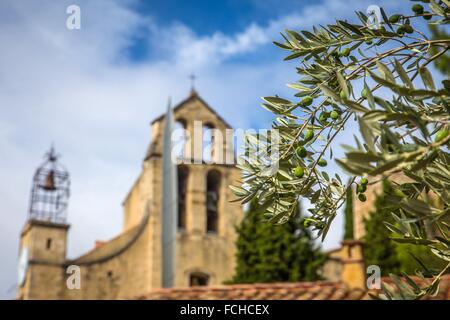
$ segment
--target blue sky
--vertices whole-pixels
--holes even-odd
[[[133,5],[133,9],[138,11],[142,14],[154,17],[157,23],[161,25],[182,24],[187,26],[199,36],[207,36],[215,32],[219,31],[226,34],[232,34],[240,31],[245,28],[251,23],[262,25],[266,24],[268,21],[279,18],[293,11],[299,11],[310,2],[305,0],[279,1],[269,0],[265,1],[247,0],[243,1],[235,0],[213,1],[202,0],[192,1],[181,1],[172,0],[168,1],[141,1]],[[145,37],[138,38],[130,53],[130,57],[136,61],[145,61],[148,56],[152,54],[151,49],[145,42]],[[271,50],[265,50],[260,52],[258,59],[262,57],[271,58],[280,53],[274,46]],[[240,57],[244,59],[249,57]]]
[[[272,115],[260,107],[260,97],[275,94],[292,98],[293,92],[285,85],[296,80],[295,62],[283,62],[284,53],[271,44],[285,28],[308,29],[313,24],[332,22],[334,18],[354,20],[354,10],[366,11],[369,4],[381,4],[390,14],[398,7],[409,7],[409,1],[353,0],[325,0],[317,2],[295,0],[153,1],[72,0],[55,1],[8,0],[0,2],[0,148],[2,155],[0,162],[0,240],[1,244],[0,299],[14,296],[19,237],[20,230],[26,219],[29,194],[33,172],[52,142],[63,156],[61,160],[69,168],[72,178],[72,196],[70,200],[68,221],[72,224],[69,241],[69,256],[73,257],[91,248],[96,239],[109,239],[120,231],[122,222],[122,202],[141,168],[143,156],[150,139],[149,122],[164,111],[168,95],[175,103],[187,97],[190,85],[188,77],[193,71],[198,77],[196,87],[203,98],[236,128],[268,128]],[[81,7],[81,30],[66,29],[66,7],[75,3]],[[324,247],[330,248],[339,245],[343,221],[338,218]],[[344,136],[338,143],[349,138]]]
[[[190,1],[182,1],[170,0],[161,2],[151,1],[141,1],[131,7],[142,14],[155,16],[158,22],[163,24],[180,23],[187,25],[199,35],[208,35],[218,30],[228,34],[235,33],[247,27],[249,21],[256,23],[261,24],[270,19],[277,18],[291,8],[288,7],[295,4],[296,10],[308,1],[303,1],[277,2],[282,5],[272,5],[278,3],[274,1],[243,1],[235,0],[213,1],[204,0]]]

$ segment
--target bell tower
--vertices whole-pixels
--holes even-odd
[[[45,160],[37,169],[33,177],[28,217],[21,234],[20,243],[20,251],[18,275],[18,299],[57,299],[62,297],[64,290],[63,286],[65,274],[63,266],[66,257],[67,233],[69,226],[66,222],[68,201],[70,194],[70,185],[69,172],[58,162],[58,158],[53,147],[45,155]]]
[[[231,201],[235,197],[229,186],[240,179],[240,171],[234,165],[233,131],[230,125],[200,97],[193,87],[189,96],[173,108],[174,128],[172,135],[172,161],[176,161],[178,198],[174,204],[177,208],[175,271],[173,286],[178,287],[218,285],[231,278],[234,272],[236,235],[235,228],[241,221],[243,214],[240,204]],[[152,121],[152,139],[143,166],[153,173],[152,178],[153,210],[155,217],[153,260],[152,287],[161,287],[161,251],[160,236],[162,218],[167,212],[160,200],[163,191],[161,186],[166,174],[162,167],[162,154],[166,152],[163,147],[163,135],[166,122],[165,115]]]
[[[175,166],[176,176],[177,199],[169,205],[176,206],[176,218],[174,266],[173,287],[182,287],[212,285],[219,285],[232,278],[235,266],[235,243],[237,236],[235,229],[243,217],[243,211],[239,203],[230,201],[236,197],[228,186],[235,183],[241,178],[240,170],[235,166],[233,131],[230,125],[200,97],[193,87],[188,97],[172,108],[174,123],[172,133],[172,151],[170,155]],[[150,271],[149,288],[159,288],[163,287],[163,245],[161,240],[164,236],[163,223],[165,214],[172,213],[163,202],[163,183],[167,176],[163,158],[167,153],[164,143],[167,115],[163,114],[151,122],[151,140],[144,159],[142,170],[124,202],[124,232],[127,232],[137,225],[142,218],[143,210],[147,204],[150,212],[149,225],[149,243],[148,258]]]

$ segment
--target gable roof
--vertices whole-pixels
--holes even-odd
[[[173,109],[174,112],[181,108],[187,103],[196,100],[200,101],[205,107],[217,117],[220,121],[224,123],[226,127],[231,129],[233,127],[224,119],[202,98],[199,95],[196,90],[192,90],[189,96],[176,105]],[[153,124],[158,121],[162,120],[165,116],[165,113],[159,116],[152,121],[151,124]]]
[[[105,242],[100,246],[96,246],[95,248],[79,257],[75,259],[66,261],[65,265],[90,265],[107,261],[121,254],[127,250],[132,244],[136,242],[143,232],[148,222],[150,214],[148,207],[142,219],[139,224],[123,233],[122,233],[110,240]]]

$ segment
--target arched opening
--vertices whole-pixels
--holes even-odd
[[[202,154],[202,158],[205,163],[212,163],[214,158],[214,145],[215,143],[214,138],[214,134],[215,130],[213,125],[209,123],[206,123],[203,127],[202,137],[203,145]]]
[[[47,238],[46,245],[46,249],[49,250],[52,248],[52,240],[51,238]]]
[[[218,209],[219,198],[220,184],[221,177],[219,171],[213,170],[208,172],[207,176],[206,209],[206,229],[208,233],[217,233],[218,231],[219,214]]]
[[[175,160],[182,160],[186,157],[187,137],[186,125],[186,121],[182,119],[178,119],[175,123],[174,130],[172,133],[172,140],[173,146],[172,155],[173,155],[172,159]]]
[[[195,273],[191,273],[189,277],[189,286],[207,286],[209,281],[209,277],[207,274],[200,272],[193,272]]]
[[[186,229],[186,207],[187,185],[189,172],[187,166],[179,165],[178,168],[178,175],[177,173],[178,179],[178,214],[177,223],[178,229],[182,229],[182,230]]]

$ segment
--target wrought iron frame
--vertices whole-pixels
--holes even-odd
[[[55,153],[53,146],[50,151],[46,153],[45,160],[37,169],[33,178],[29,210],[29,219],[59,223],[66,223],[68,202],[70,195],[70,177],[68,172],[58,161],[58,157]],[[45,184],[50,175],[53,175],[52,179],[54,184],[54,188],[46,188]]]

